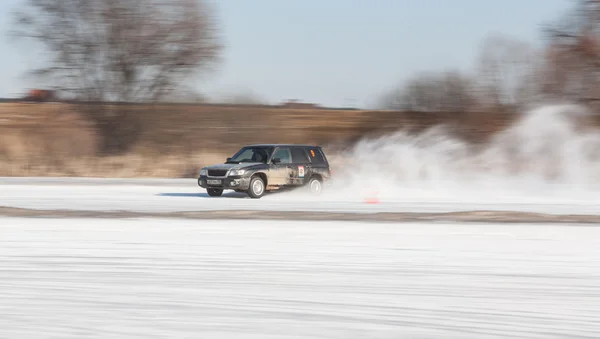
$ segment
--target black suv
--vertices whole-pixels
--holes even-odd
[[[223,164],[219,164],[206,167],[201,170],[198,180],[198,185],[207,189],[209,196],[220,196],[226,188],[238,192],[245,192],[252,198],[261,198],[266,192],[288,187],[307,187],[311,193],[318,194],[322,191],[324,182],[332,177],[328,161],[321,147],[316,146],[285,144],[262,144],[245,146]]]

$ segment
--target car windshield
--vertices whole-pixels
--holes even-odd
[[[272,152],[274,148],[270,147],[244,147],[233,156],[227,163],[232,163],[253,162],[266,163]]]

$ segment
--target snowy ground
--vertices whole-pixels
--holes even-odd
[[[600,331],[600,228],[573,225],[381,224],[335,222],[222,221],[63,219],[34,219],[0,218],[0,338],[38,339],[51,338],[391,338],[599,338]]]
[[[600,338],[600,228],[592,224],[565,224],[567,214],[588,215],[580,220],[598,220],[600,195],[600,130],[583,129],[581,108],[566,106],[551,106],[535,110],[483,147],[472,148],[439,129],[416,136],[402,132],[375,140],[362,140],[335,169],[336,184],[318,199],[297,193],[273,193],[257,201],[231,192],[220,198],[209,198],[193,179],[0,178],[0,258],[0,338],[38,339],[53,338],[344,338]],[[533,212],[556,215],[562,224],[357,223],[356,219],[380,216],[372,212],[418,213],[476,211]],[[213,217],[216,210],[227,217],[247,215],[232,210],[252,210],[264,220],[266,212],[288,220],[292,210],[306,216],[316,212],[342,212],[354,222],[204,220],[176,219],[183,211]],[[117,219],[130,213],[113,213],[113,218],[76,218],[88,212],[173,212],[170,219]],[[44,218],[14,208],[44,210],[55,218]],[[63,219],[56,210],[84,211]],[[30,218],[8,217],[26,213]]]
[[[318,198],[296,193],[275,193],[258,200],[249,198],[244,194],[226,192],[224,197],[209,198],[204,189],[198,187],[194,179],[95,179],[57,178],[0,178],[0,206],[48,210],[61,209],[103,211],[121,210],[143,212],[159,212],[245,210],[342,212],[348,213],[397,212],[447,212],[480,210],[513,211],[560,214],[577,214],[600,215],[600,191],[578,191],[571,188],[554,188],[546,186],[521,192],[513,188],[504,190],[498,187],[477,187],[470,189],[458,187],[443,189],[399,187],[381,194],[365,191],[349,191],[331,190]],[[367,204],[366,199],[378,198],[379,204]]]

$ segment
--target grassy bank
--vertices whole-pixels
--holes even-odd
[[[104,136],[91,121],[88,108],[72,104],[54,103],[38,104],[16,103],[0,103],[0,176],[83,176],[106,177],[194,177],[201,166],[222,161],[246,143],[310,143],[332,148],[351,144],[361,138],[389,133],[402,129],[416,133],[433,126],[441,124],[450,126],[457,136],[474,143],[482,142],[514,121],[515,114],[467,113],[434,113],[315,109],[297,109],[263,106],[167,105],[136,105],[102,106],[121,114],[114,126],[123,130],[112,142],[125,144],[121,152],[99,154]]]

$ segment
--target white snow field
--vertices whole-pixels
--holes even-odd
[[[0,218],[0,338],[20,339],[71,338],[344,338],[599,338],[600,331],[600,227],[574,225],[398,224],[338,222],[236,221],[133,219],[122,220],[77,219]]]

